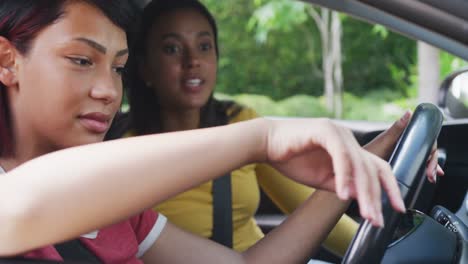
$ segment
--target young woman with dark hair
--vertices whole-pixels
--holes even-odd
[[[157,84],[139,77],[144,68],[148,68],[147,73],[149,75],[154,74],[157,69],[158,73],[152,77],[164,76],[165,65],[153,65],[151,60],[148,56],[154,54],[154,46],[148,45],[149,37],[155,29],[155,23],[162,20],[167,14],[181,10],[194,9],[203,16],[210,28],[210,34],[213,34],[211,39],[212,43],[206,43],[207,52],[213,51],[213,60],[217,60],[219,56],[219,52],[217,36],[217,26],[214,18],[204,5],[197,1],[158,1],[156,0],[151,2],[145,7],[142,19],[133,51],[135,56],[130,62],[134,66],[130,68],[131,73],[134,77],[131,85],[134,89],[128,89],[128,98],[132,109],[130,118],[132,127],[138,135],[142,135],[165,132],[169,129],[163,125],[168,119],[164,112],[168,103],[164,102],[168,95],[162,94],[155,92],[156,87],[152,87]],[[240,106],[231,101],[221,101],[214,98],[212,89],[214,86],[215,76],[212,76],[211,89],[205,89],[202,101],[198,108],[199,113],[197,118],[198,120],[195,128],[203,128],[228,124],[231,118],[235,116],[242,110]],[[212,65],[215,67],[212,69],[216,74],[216,65]],[[176,98],[181,96],[174,95]],[[176,104],[172,107],[178,107]],[[169,49],[172,47],[164,47]]]
[[[349,131],[323,119],[303,121],[274,121],[257,119],[227,126],[190,131],[138,137],[101,143],[120,105],[123,91],[122,75],[128,56],[127,22],[132,21],[125,11],[126,0],[1,0],[0,5],[0,80],[4,114],[0,127],[6,128],[2,144],[10,143],[9,149],[2,149],[0,187],[0,255],[56,260],[63,259],[52,244],[76,238],[102,262],[107,263],[249,263],[298,263],[307,258],[311,250],[315,249],[338,218],[340,214],[316,214],[314,209],[322,200],[338,199],[332,192],[323,192],[306,201],[280,226],[254,246],[241,254],[205,239],[189,234],[166,222],[164,216],[147,209],[179,193],[217,177],[224,172],[252,162],[267,162],[292,179],[314,187],[337,192],[342,199],[358,198],[363,217],[378,225],[383,225],[380,202],[381,186],[386,189],[394,207],[401,212],[405,210],[396,182],[387,163],[364,150],[357,144]]]
[[[74,1],[72,0],[65,1],[59,0],[44,1],[26,0],[19,1],[0,1],[0,35],[8,40],[17,50],[17,52],[25,56],[30,53],[36,36],[45,28],[65,15],[64,7],[66,3]],[[134,21],[137,17],[136,13],[126,1],[116,1],[112,2],[100,0],[84,0],[82,1],[94,6],[103,12],[114,24],[118,26],[127,33],[127,39],[129,44],[133,36],[134,30]],[[2,157],[12,155],[12,144],[15,139],[12,133],[11,112],[6,86],[0,81],[0,154]],[[42,117],[39,113],[34,113],[38,119]],[[118,69],[120,72],[123,68]]]
[[[203,4],[196,0],[153,0],[144,9],[142,21],[135,44],[135,66],[131,68],[134,82],[129,90],[130,113],[132,129],[127,135],[140,135],[218,126],[254,119],[258,116],[254,111],[231,102],[219,101],[212,96],[217,76],[217,63],[219,55],[217,26],[213,17]],[[284,176],[267,164],[257,163],[238,168],[231,172],[232,196],[232,246],[238,251],[243,251],[252,246],[264,236],[255,221],[254,216],[260,201],[260,188],[264,191],[277,206],[285,213],[290,214],[313,194],[314,189],[295,182]],[[213,182],[208,182],[158,205],[153,209],[164,214],[174,223],[186,230],[210,239],[213,235],[214,218],[213,213]],[[357,223],[344,214],[325,242],[325,246],[340,255],[344,254],[357,229]],[[398,138],[409,120],[409,113],[365,148],[385,159],[389,157]],[[326,214],[343,214],[350,203],[331,198],[316,206],[316,212]],[[337,211],[329,210],[337,207]]]

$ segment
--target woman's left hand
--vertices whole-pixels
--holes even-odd
[[[366,145],[364,147],[365,149],[382,158],[383,159],[388,160],[400,136],[408,124],[411,117],[411,112],[407,111],[399,120],[395,121],[391,127],[384,131],[380,134],[374,139]],[[437,145],[436,142],[433,146],[432,150],[427,162],[426,173],[429,181],[436,184],[437,176],[444,176],[442,168],[438,164],[438,160]]]

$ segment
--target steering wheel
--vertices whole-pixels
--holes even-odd
[[[407,208],[411,208],[418,197],[420,184],[424,183],[426,162],[431,152],[432,146],[436,141],[442,126],[443,118],[442,112],[433,104],[423,103],[417,107],[408,125],[402,134],[389,161],[393,172],[397,179],[401,194]],[[360,226],[351,244],[346,253],[342,263],[380,263],[393,234],[397,227],[401,214],[393,210],[386,194],[383,194],[382,201],[382,208],[385,224],[385,228],[378,228],[371,225],[369,221],[364,221]]]

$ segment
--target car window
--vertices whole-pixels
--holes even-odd
[[[388,122],[396,119],[408,109],[413,109],[420,101],[431,101],[435,103],[437,88],[444,76],[453,71],[467,65],[467,62],[455,56],[392,31],[383,26],[368,23],[340,13],[299,1],[277,0],[273,1],[251,0],[230,1],[202,0],[216,16],[219,29],[220,56],[216,94],[218,98],[231,99],[253,108],[263,116],[306,117],[324,116],[347,120],[379,121]],[[428,87],[421,88],[421,72],[439,73],[431,79],[432,88]],[[429,93],[429,97],[424,97],[424,92]]]

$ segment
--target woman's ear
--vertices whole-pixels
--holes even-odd
[[[0,35],[0,82],[7,86],[7,87],[12,86],[17,84],[16,65],[15,61],[17,53],[16,48],[12,45],[10,41]]]

